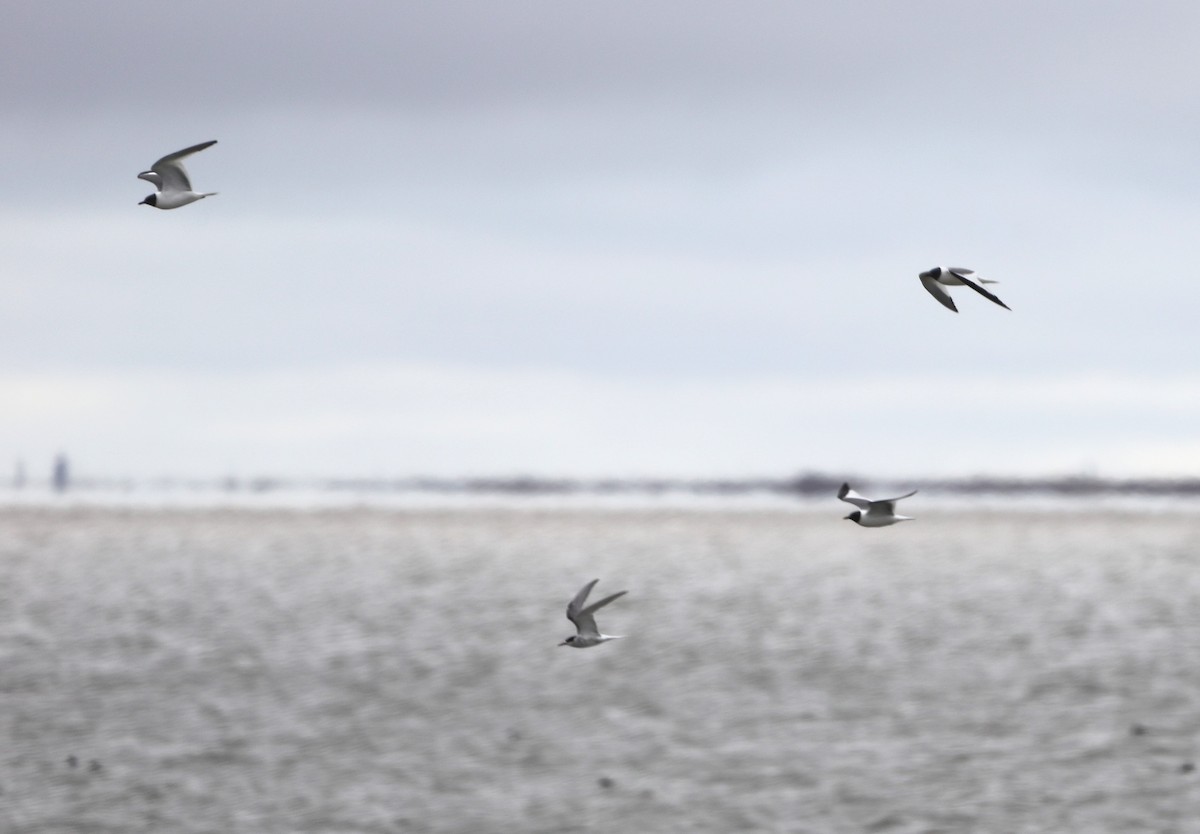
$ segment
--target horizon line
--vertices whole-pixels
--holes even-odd
[[[980,474],[945,476],[891,477],[832,476],[824,473],[804,473],[791,476],[545,476],[541,475],[397,476],[184,476],[168,475],[148,477],[114,476],[71,477],[67,480],[26,478],[0,485],[7,492],[30,490],[111,492],[172,489],[255,493],[299,490],[384,492],[483,493],[542,495],[565,494],[650,494],[670,492],[716,495],[759,493],[800,496],[833,494],[846,481],[867,488],[879,485],[903,485],[933,492],[988,493],[1135,494],[1200,494],[1200,476],[1104,476],[1092,473],[1049,475],[1006,475]]]

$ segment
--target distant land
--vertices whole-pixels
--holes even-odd
[[[318,478],[230,477],[215,479],[173,478],[137,479],[78,477],[61,489],[85,492],[110,492],[178,490],[254,493],[300,490],[366,493],[407,493],[527,496],[607,495],[652,496],[668,494],[688,494],[713,497],[763,494],[804,498],[829,496],[846,480],[860,491],[885,497],[893,490],[918,489],[943,495],[991,495],[1055,494],[1065,496],[1135,495],[1160,496],[1200,494],[1200,477],[1176,478],[1110,478],[1088,475],[1067,475],[1056,477],[1005,477],[981,475],[955,478],[870,479],[856,476],[836,477],[824,474],[805,474],[791,477],[764,477],[699,479],[679,478],[579,478],[522,476],[355,478]],[[11,487],[15,491],[52,489],[52,483],[32,481]]]

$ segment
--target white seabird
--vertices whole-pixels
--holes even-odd
[[[594,612],[627,593],[627,591],[617,592],[584,608],[585,601],[598,579],[593,579],[585,585],[569,603],[567,607],[567,617],[576,627],[578,633],[567,638],[558,646],[570,646],[578,648],[592,647],[613,639],[620,639],[620,636],[607,635],[600,633],[594,618]]]
[[[917,490],[898,497],[878,500],[871,500],[852,490],[847,482],[838,491],[838,498],[860,508],[843,517],[843,520],[851,520],[863,527],[883,527],[914,518],[895,514],[895,502],[916,494]]]
[[[958,312],[956,305],[945,287],[952,286],[966,285],[990,300],[1006,309],[1011,309],[996,296],[982,287],[981,284],[991,284],[999,282],[977,276],[973,270],[959,267],[944,267],[938,266],[919,274],[920,280],[929,293],[950,310]]]
[[[201,193],[193,191],[186,171],[183,164],[183,158],[216,144],[216,140],[210,140],[167,155],[156,161],[150,170],[139,173],[138,178],[148,181],[159,190],[155,193],[146,197],[139,205],[144,204],[164,210],[174,209],[216,194],[216,192]]]

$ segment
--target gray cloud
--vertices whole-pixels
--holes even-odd
[[[0,90],[0,106],[37,111],[151,107],[159,114],[188,107],[343,105],[389,109],[499,106],[658,96],[702,108],[711,102],[757,94],[793,96],[801,109],[818,102],[835,109],[850,100],[882,103],[896,97],[928,114],[938,103],[966,104],[972,113],[992,109],[1007,118],[1032,103],[1055,104],[1061,118],[1130,105],[1166,113],[1190,94],[1189,68],[1196,63],[1191,39],[1200,11],[1186,2],[1156,3],[1131,14],[1127,4],[1115,2],[1015,3],[964,2],[862,3],[607,2],[602,4],[532,2],[364,3],[210,2],[181,7],[146,1],[83,6],[62,1],[24,5],[6,24],[0,65],[7,78],[21,80]]]

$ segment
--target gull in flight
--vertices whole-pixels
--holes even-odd
[[[889,526],[898,522],[914,518],[895,514],[895,502],[916,494],[917,490],[898,497],[879,500],[870,500],[851,489],[848,483],[844,483],[838,492],[838,498],[860,508],[843,517],[843,520],[851,520],[863,527],[878,527]]]
[[[578,648],[588,648],[619,637],[600,633],[593,614],[599,609],[627,593],[627,591],[617,592],[584,608],[587,597],[599,579],[594,579],[585,585],[569,603],[567,607],[567,617],[576,627],[578,633],[565,639],[559,646],[570,646]]]
[[[195,145],[165,156],[154,163],[151,170],[140,173],[138,178],[148,181],[156,187],[157,192],[146,197],[139,205],[143,204],[165,210],[174,209],[216,194],[216,192],[202,193],[193,191],[186,171],[183,164],[183,158],[216,144],[216,139]]]
[[[977,276],[973,270],[959,267],[944,267],[938,266],[919,274],[920,280],[929,293],[951,311],[958,312],[956,305],[945,287],[952,286],[966,285],[990,300],[1006,309],[1011,309],[996,296],[982,287],[981,284],[990,284],[999,282]]]

